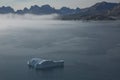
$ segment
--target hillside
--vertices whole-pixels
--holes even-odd
[[[119,17],[120,13],[120,4],[118,3],[113,3],[103,2],[99,2],[101,3],[96,3],[96,4],[88,8],[82,9],[81,9],[80,13],[68,15],[63,16],[65,15],[63,15],[60,17],[59,18],[63,20],[81,20],[79,19],[86,20],[116,20],[117,18],[115,17]]]

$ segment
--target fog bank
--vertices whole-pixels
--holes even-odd
[[[37,15],[27,14],[23,15],[11,14],[3,14],[5,15],[0,14],[0,29],[13,28],[13,27],[16,28],[20,27],[18,28],[25,27],[37,27],[35,26],[39,27],[37,26],[43,27],[42,24],[44,24],[45,25],[54,23],[57,24],[55,21],[56,21],[55,18],[55,17],[59,16],[57,14],[45,15]]]
[[[55,19],[55,17],[59,16],[57,14],[45,15],[39,15],[27,14],[23,15],[13,14],[0,14],[0,19],[6,19],[4,20],[9,19],[18,19],[31,20],[51,20]]]

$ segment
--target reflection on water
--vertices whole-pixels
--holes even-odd
[[[19,19],[15,20],[4,19],[4,20],[0,22],[3,25],[0,25],[0,80],[54,80],[72,80],[76,79],[81,80],[119,80],[120,78],[119,76],[120,72],[120,36],[119,37],[120,31],[120,21],[97,21],[99,22],[92,21],[88,22],[76,21],[64,21],[46,20],[42,21],[37,19],[33,20],[23,20]],[[61,60],[61,59],[65,60],[65,64],[64,68],[59,68],[44,70],[40,70],[30,69],[27,64],[27,61],[34,57],[38,57],[48,59],[57,60]]]

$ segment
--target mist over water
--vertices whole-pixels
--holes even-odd
[[[59,16],[57,14],[45,15],[37,15],[27,14],[23,15],[11,14],[3,14],[5,15],[0,15],[0,25],[1,25],[0,29],[5,29],[20,28],[24,28],[29,27],[30,28],[34,26],[35,28],[37,24],[38,25],[45,24],[45,25],[52,24],[59,24],[59,20],[58,23],[54,23],[55,19],[55,17]],[[46,26],[41,26],[38,28],[43,28],[44,27],[45,29]]]
[[[2,19],[6,19],[6,20],[10,19],[14,19],[15,21],[15,19],[28,20],[48,20],[53,19],[57,16],[59,15],[57,14],[45,15],[41,15],[27,14],[22,15],[14,14],[0,14],[0,18]]]
[[[7,15],[0,15],[0,80],[76,80],[119,80],[120,78],[119,76],[120,72],[120,35],[119,37],[120,31],[120,21],[90,21],[86,22],[82,21],[64,21],[56,20],[52,19],[57,15],[53,15],[37,16],[28,14],[26,15],[16,15],[11,14]],[[50,70],[41,71],[41,70],[37,71],[33,69],[29,69],[27,65],[27,61],[34,57],[36,57],[48,59],[58,60],[62,59],[65,60],[65,64],[64,68],[58,68]]]

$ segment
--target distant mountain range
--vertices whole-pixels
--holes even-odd
[[[58,14],[61,16],[57,17],[58,19],[67,20],[81,20],[79,19],[86,20],[113,20],[120,19],[120,3],[116,3],[104,2],[100,2],[98,3],[97,3],[94,5],[90,7],[82,9],[79,8],[73,9],[67,7],[63,7],[60,9],[56,9],[52,7],[49,5],[44,5],[40,7],[41,6],[36,5],[32,6],[28,9],[29,8],[24,8],[23,10],[19,10],[15,11],[13,8],[9,7],[4,7],[6,6],[0,7],[0,14],[7,14],[11,13],[14,14],[18,14],[22,15],[27,14],[44,15],[49,14]]]
[[[87,8],[81,9],[79,13],[72,14],[66,15],[61,15],[59,18],[63,20],[82,20],[80,19],[85,20],[115,20],[120,19],[120,3],[116,3],[102,2],[98,2],[100,3],[96,3],[96,4],[92,6]]]
[[[0,14],[6,14],[11,13],[24,15],[22,14],[30,14],[41,15],[49,14],[53,14],[57,13],[55,14],[65,15],[79,13],[80,11],[80,9],[78,8],[74,9],[66,8],[68,7],[63,7],[60,9],[56,9],[52,7],[49,5],[44,5],[40,7],[37,5],[33,5],[35,6],[31,6],[28,10],[28,8],[23,8],[25,9],[21,10],[14,11],[14,9],[10,7],[4,7],[6,6],[0,7]]]

